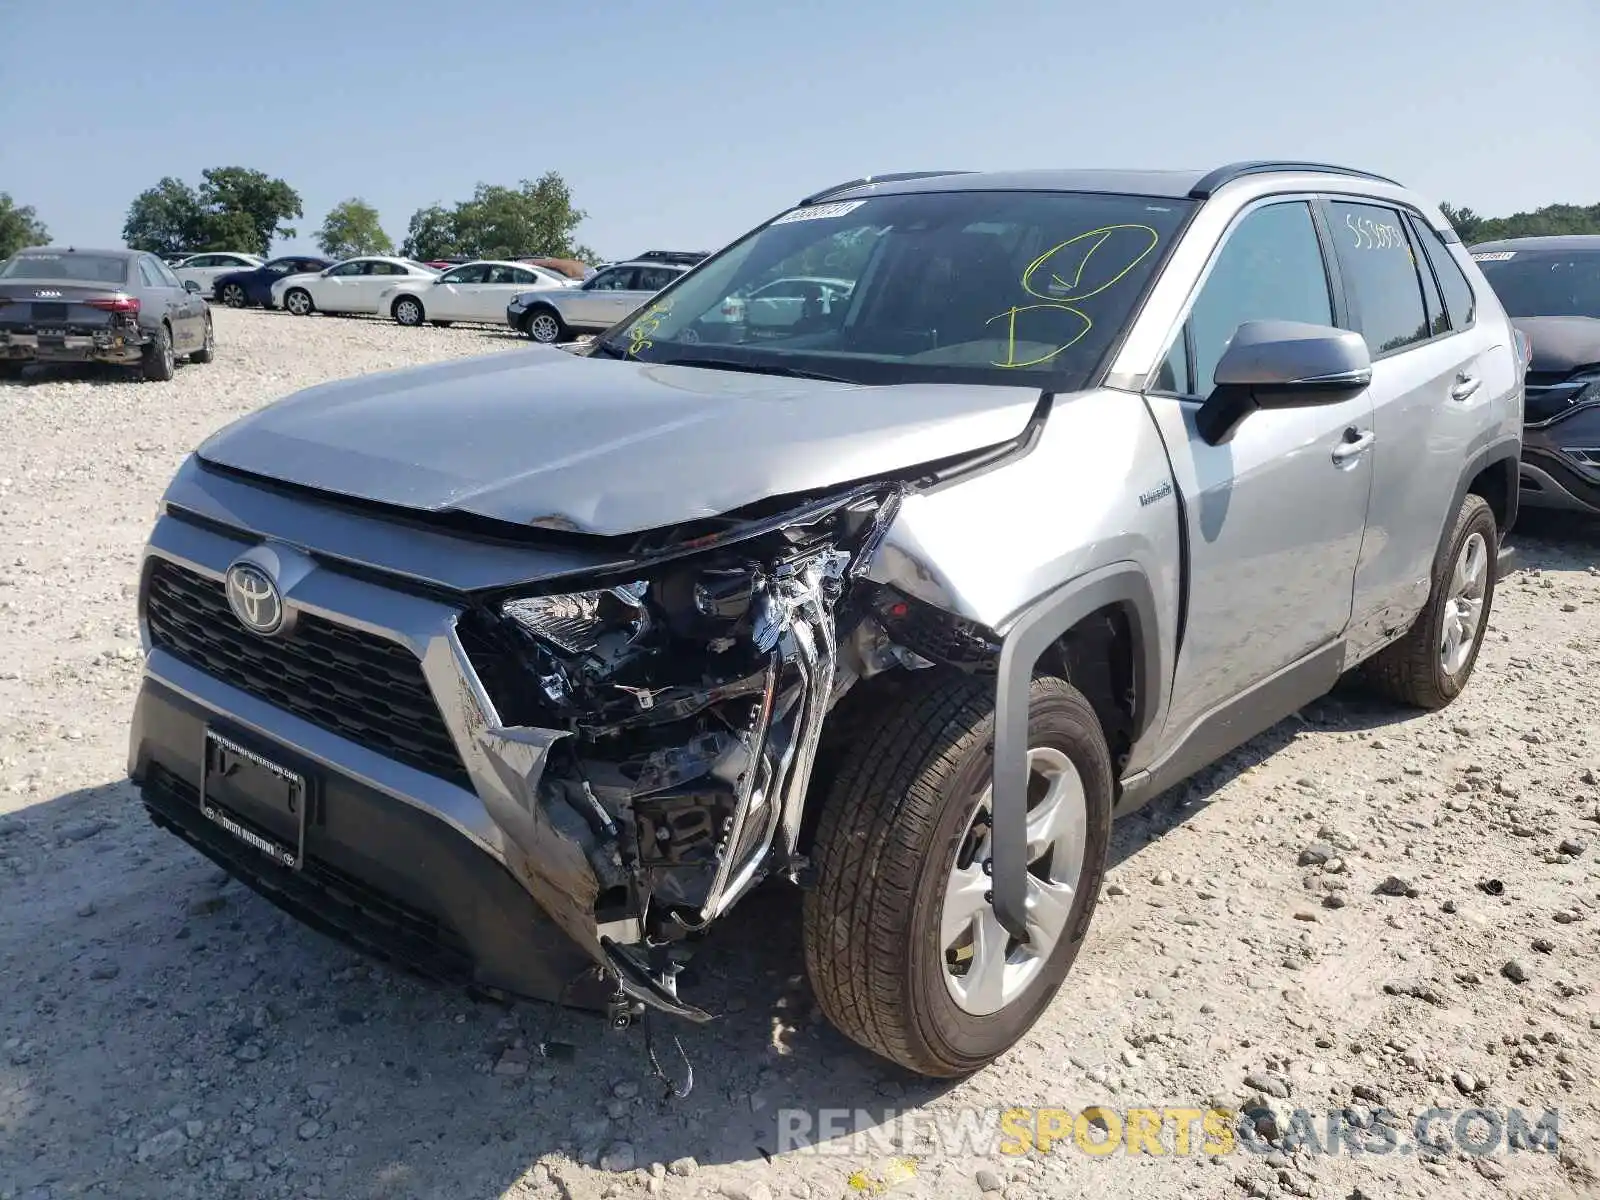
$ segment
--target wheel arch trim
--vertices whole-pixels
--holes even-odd
[[[1141,700],[1135,715],[1135,740],[1144,734],[1161,705],[1164,666],[1158,633],[1156,595],[1143,569],[1133,561],[1120,561],[1073,578],[1032,603],[1003,631],[997,675],[992,770],[992,847],[994,911],[1003,928],[1024,942],[1027,938],[1024,912],[1026,893],[1026,831],[1029,698],[1034,669],[1043,653],[1080,621],[1103,608],[1119,606],[1129,615],[1135,676],[1140,684]]]

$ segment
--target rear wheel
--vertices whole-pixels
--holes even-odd
[[[821,1008],[834,1024],[859,1044],[922,1075],[949,1077],[977,1071],[1017,1043],[1050,1004],[1084,940],[1105,870],[1111,823],[1113,771],[1103,731],[1089,702],[1064,679],[1035,679],[1030,695],[1027,922],[1031,940],[1021,945],[1000,926],[992,908],[989,878],[990,781],[993,745],[993,681],[931,670],[908,677],[900,694],[875,707],[843,753],[823,803],[815,840],[816,886],[805,895],[806,962]]]
[[[1377,653],[1365,666],[1365,675],[1380,691],[1403,704],[1427,710],[1444,708],[1464,689],[1472,674],[1490,615],[1496,582],[1498,531],[1493,511],[1483,497],[1468,493],[1458,511],[1446,549],[1435,567],[1428,603],[1406,635]]]
[[[247,306],[247,296],[244,287],[238,283],[228,283],[221,288],[220,299],[225,306],[233,308],[242,308]]]
[[[542,306],[531,310],[525,321],[524,332],[534,341],[543,344],[554,344],[566,339],[568,331],[559,314],[553,308]]]
[[[309,316],[317,309],[310,293],[301,288],[291,288],[284,297],[284,306],[287,311],[296,316]]]
[[[412,296],[401,296],[394,301],[391,307],[391,315],[401,325],[415,327],[425,323],[425,314],[421,301]]]
[[[215,353],[213,323],[208,313],[205,320],[203,344],[201,348],[193,352],[190,356],[190,361],[199,364],[206,364],[214,361]]]
[[[164,324],[158,326],[151,340],[143,349],[140,370],[143,379],[147,381],[171,381],[176,373],[176,358],[169,328]]]

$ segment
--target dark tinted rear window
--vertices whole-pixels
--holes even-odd
[[[41,253],[16,255],[0,269],[0,278],[27,278],[120,284],[126,282],[130,259],[120,256],[72,253],[54,254]]]
[[[1550,316],[1577,316],[1600,317],[1600,251],[1501,251],[1488,253],[1475,252],[1473,256],[1509,315],[1515,317]]]

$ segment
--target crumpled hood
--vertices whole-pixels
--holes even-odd
[[[557,349],[537,348],[365,376],[306,389],[244,418],[206,440],[198,452],[203,461],[351,497],[425,511],[455,510],[519,524],[604,535],[630,534],[727,512],[768,497],[806,491],[907,468],[1001,443],[1021,433],[1038,401],[1037,388],[912,384],[874,387],[582,357]]]
[[[1584,365],[1600,363],[1600,319],[1582,316],[1537,316],[1513,318],[1513,324],[1529,338],[1532,344],[1531,371],[1566,374]]]

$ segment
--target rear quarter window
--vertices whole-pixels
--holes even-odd
[[[1440,289],[1452,330],[1459,331],[1472,327],[1476,317],[1476,296],[1471,284],[1459,266],[1449,248],[1426,222],[1413,217],[1412,227],[1432,267]]]

